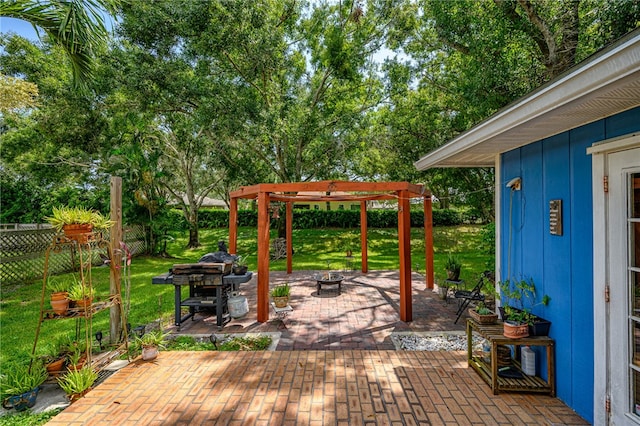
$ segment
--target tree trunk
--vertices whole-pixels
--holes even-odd
[[[198,218],[198,214],[196,209],[192,209],[188,217],[189,227],[189,241],[187,247],[190,248],[196,248],[200,247],[199,236]]]

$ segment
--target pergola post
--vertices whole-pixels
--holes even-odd
[[[425,242],[425,267],[426,289],[434,289],[434,263],[433,240],[432,208],[432,199],[430,195],[428,196],[424,196],[424,220]]]
[[[364,274],[368,272],[368,249],[367,240],[368,242],[367,233],[367,227],[368,229],[367,220],[367,201],[361,201],[360,217],[361,229],[361,270]]]
[[[233,254],[237,254],[237,198],[231,198],[229,207],[230,211],[229,216],[229,252]]]
[[[409,191],[403,190],[398,192],[398,224],[399,246],[400,278],[400,317],[401,321],[408,322],[412,321],[412,305],[411,282],[411,272],[410,215]]]
[[[257,197],[258,203],[258,214],[257,255],[258,259],[257,298],[257,320],[260,322],[266,322],[269,318],[269,307],[268,302],[269,298],[269,227],[270,223],[269,210],[269,204],[270,202],[269,193],[265,192],[259,192]]]
[[[287,274],[292,274],[292,257],[293,253],[292,232],[292,203],[287,201],[286,206],[286,239],[287,261]]]

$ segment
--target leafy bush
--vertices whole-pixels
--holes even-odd
[[[360,210],[318,210],[296,209],[293,215],[293,228],[298,229],[339,228],[360,228]],[[397,228],[398,220],[397,210],[369,210],[367,214],[367,223],[369,228]],[[199,212],[199,224],[202,229],[228,228],[229,211],[224,210],[204,210]],[[460,213],[454,210],[446,209],[435,209],[433,213],[433,226],[453,226],[462,224],[463,219]],[[257,210],[238,210],[238,227],[252,227],[257,226]],[[411,227],[421,227],[424,223],[424,214],[421,209],[410,212]],[[181,218],[174,223],[174,230],[186,229],[186,222]],[[277,227],[277,220],[271,219],[271,228]]]

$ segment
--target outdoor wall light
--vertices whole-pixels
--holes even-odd
[[[522,181],[520,177],[516,177],[512,179],[506,184],[506,187],[510,188],[512,191],[516,191],[521,190],[521,185]]]

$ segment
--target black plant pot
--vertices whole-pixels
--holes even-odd
[[[548,336],[551,324],[551,322],[547,320],[540,317],[536,317],[533,324],[529,326],[529,332],[530,336]]]

